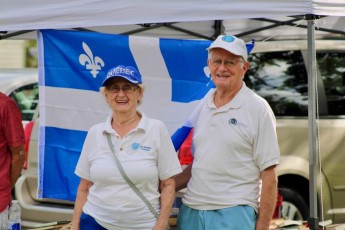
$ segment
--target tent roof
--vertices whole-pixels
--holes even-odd
[[[230,34],[238,36],[247,41],[254,39],[259,42],[268,38],[272,40],[287,39],[305,39],[307,35],[307,25],[306,16],[318,16],[322,17],[316,23],[316,38],[330,37],[343,39],[345,34],[345,16],[345,4],[344,0],[215,0],[176,0],[172,1],[150,0],[119,0],[115,2],[111,0],[61,0],[57,1],[33,0],[12,0],[0,5],[0,39],[36,39],[36,30],[43,29],[67,29],[88,30],[108,33],[172,38],[193,39],[197,38],[213,40],[220,34]]]
[[[0,31],[7,31],[12,32],[26,30],[49,29],[58,29],[113,26],[179,22],[193,22],[236,19],[261,18],[276,18],[286,16],[314,14],[312,15],[345,16],[345,2],[342,0],[282,0],[278,1],[274,0],[215,0],[211,1],[207,0],[175,0],[171,1],[151,0],[119,0],[115,1],[111,0],[62,0],[56,1],[34,0],[11,0],[1,4],[0,23]]]
[[[190,22],[156,23],[126,25],[104,26],[99,26],[80,28],[74,28],[77,30],[88,30],[107,33],[144,36],[149,37],[173,38],[184,39],[204,39],[213,40],[218,34],[231,34],[240,37],[246,41],[250,41],[254,38],[256,41],[273,40],[306,39],[307,35],[307,22],[304,16],[296,17],[263,18],[247,19],[211,20],[206,21]],[[316,25],[315,35],[317,39],[326,38],[344,39],[345,31],[345,17],[339,17],[322,17],[314,21]],[[5,39],[36,39],[36,31],[32,30],[0,32],[0,40]]]

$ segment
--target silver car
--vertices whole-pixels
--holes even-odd
[[[5,94],[9,96],[16,101],[21,111],[24,124],[24,126],[27,122],[32,120],[35,110],[38,104],[38,77],[36,69],[0,69],[0,91]]]
[[[26,145],[28,154],[21,177],[17,181],[14,191],[14,198],[19,200],[22,210],[22,224],[24,228],[33,228],[43,223],[64,220],[70,220],[73,209],[73,203],[61,201],[40,199],[37,198],[37,174],[38,165],[37,161],[38,151],[38,121],[38,106],[39,97],[38,78],[38,69],[0,69],[0,91],[15,100],[21,111],[26,135],[31,139]]]

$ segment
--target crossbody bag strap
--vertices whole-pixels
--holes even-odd
[[[115,153],[114,147],[111,141],[111,137],[109,133],[105,133],[107,134],[107,140],[110,148],[115,157],[115,161],[120,172],[125,181],[126,181],[131,188],[144,202],[155,217],[158,218],[158,214],[151,204],[143,195],[140,191],[128,177],[123,168],[120,162]]]

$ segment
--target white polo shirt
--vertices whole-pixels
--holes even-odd
[[[199,210],[212,210],[225,208],[238,205],[248,205],[253,207],[258,210],[261,180],[260,179],[260,172],[268,167],[279,163],[279,157],[280,153],[276,133],[275,118],[273,113],[267,102],[248,88],[244,84],[235,97],[227,104],[217,109],[213,101],[214,93],[209,96],[198,117],[194,130],[193,142],[194,156],[192,171],[192,177],[188,184],[187,191],[183,198],[183,203],[191,208]]]
[[[165,180],[181,172],[181,167],[169,134],[165,126],[161,121],[149,118],[142,114],[142,118],[137,127],[121,139],[111,127],[111,116],[103,123],[97,124],[90,129],[85,140],[81,155],[77,164],[75,172],[79,177],[86,179],[94,183],[89,192],[83,211],[101,222],[108,223],[116,227],[113,229],[152,229],[156,221],[156,219],[142,200],[129,186],[123,178],[117,168],[114,157],[107,142],[106,132],[111,134],[112,141],[115,147],[115,151],[127,175],[149,201],[159,214],[160,208],[160,194],[158,190],[159,180]]]

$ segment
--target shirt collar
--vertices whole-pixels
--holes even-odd
[[[231,101],[219,108],[218,109],[222,111],[225,111],[231,109],[236,109],[240,107],[243,103],[247,96],[246,96],[249,89],[245,84],[243,81],[241,89],[239,91]],[[214,103],[214,98],[216,91],[216,90],[209,96],[208,100],[207,105],[210,109],[217,109]]]
[[[141,115],[141,119],[138,125],[135,129],[136,130],[140,130],[144,131],[147,130],[148,126],[148,117],[143,113],[139,111],[136,111]],[[104,124],[103,131],[104,132],[113,133],[115,132],[112,127],[111,123],[112,119],[112,114],[110,114],[107,118]]]

